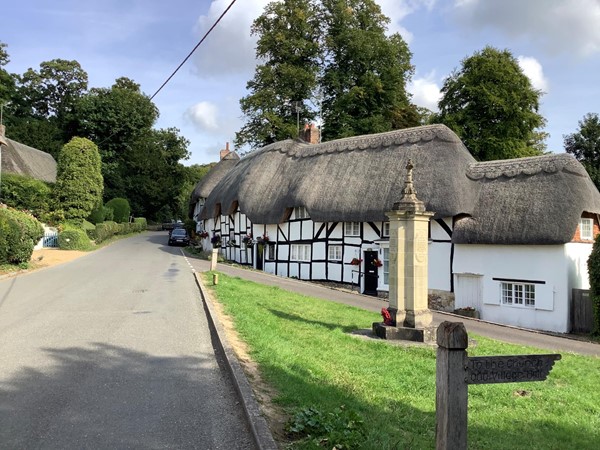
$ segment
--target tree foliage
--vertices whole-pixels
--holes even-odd
[[[116,80],[111,88],[94,88],[86,95],[81,98],[77,106],[77,115],[74,120],[74,126],[76,134],[98,143],[102,162],[102,172],[105,183],[105,198],[123,197],[128,198],[127,183],[126,162],[136,141],[143,135],[151,132],[151,128],[158,116],[158,110],[148,97],[141,93],[138,84],[126,78],[121,78]]]
[[[325,55],[325,64],[322,82],[324,96],[323,107],[323,139],[332,139],[350,136],[387,131],[418,125],[420,118],[415,107],[411,105],[406,90],[406,84],[410,79],[414,69],[410,62],[411,54],[406,43],[398,33],[386,37],[388,18],[382,14],[379,6],[373,0],[323,0],[323,19],[325,26],[322,49]]]
[[[102,202],[103,182],[101,171],[101,161],[97,146],[87,139],[75,137],[63,147],[58,158],[57,169],[57,179],[54,189],[54,196],[56,207],[63,211],[66,219],[86,219],[97,205]]]
[[[268,4],[264,12],[254,23],[252,30],[259,38],[256,53],[261,62],[257,67],[254,77],[247,85],[250,94],[239,101],[247,122],[236,135],[236,146],[248,144],[254,149],[279,140],[297,137],[297,126],[311,120],[319,113],[324,123],[323,138],[328,139],[384,131],[418,125],[420,118],[415,107],[411,105],[405,87],[412,74],[411,55],[406,44],[398,34],[386,36],[388,19],[373,0],[312,0],[308,1],[285,0]]]
[[[508,50],[499,50],[492,47],[487,47],[473,55],[464,59],[460,68],[454,71],[445,81],[441,91],[442,97],[439,103],[439,113],[434,121],[445,124],[455,131],[475,158],[482,161],[539,155],[544,146],[539,143],[544,136],[540,134],[538,129],[544,126],[545,120],[538,112],[540,99],[542,92],[534,88],[514,57]]]
[[[594,317],[594,321],[592,334],[596,335],[600,335],[600,236],[597,236],[587,263],[589,276],[590,290],[590,294],[592,301],[592,306]]]
[[[257,66],[254,78],[246,84],[250,94],[240,100],[241,109],[247,121],[236,135],[235,143],[239,147],[247,143],[256,148],[276,141],[298,136],[298,119],[305,121],[315,116],[305,101],[317,85],[319,24],[314,0],[286,0],[268,4],[263,14],[256,19],[252,27],[252,34],[259,36],[256,49],[256,56],[263,62]]]
[[[110,208],[113,212],[113,220],[118,223],[124,223],[128,222],[131,214],[131,210],[130,205],[127,199],[121,198],[115,198],[108,201],[105,205],[106,208]]]
[[[600,189],[600,119],[597,113],[587,113],[579,123],[579,129],[574,133],[563,136],[565,150],[576,158],[586,169],[597,188]]]

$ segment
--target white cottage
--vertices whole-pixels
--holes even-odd
[[[434,214],[429,229],[429,288],[456,293],[456,307],[473,306],[479,310],[483,319],[554,331],[569,331],[568,312],[571,288],[587,287],[586,259],[591,249],[600,211],[600,195],[582,166],[570,155],[555,155],[487,163],[476,162],[457,136],[444,125],[433,125],[373,135],[354,137],[313,145],[289,140],[269,145],[239,160],[228,170],[218,171],[219,180],[210,191],[198,196],[198,218],[209,235],[204,244],[214,241],[227,259],[278,275],[308,280],[323,280],[351,284],[364,293],[375,295],[388,291],[389,226],[385,214],[402,195],[404,168],[409,157],[414,163],[414,179],[418,196]],[[576,234],[581,221],[583,233]]]

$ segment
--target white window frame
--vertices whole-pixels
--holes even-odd
[[[348,236],[360,236],[360,222],[345,222],[344,228],[345,230],[345,235]]]
[[[389,247],[383,247],[381,250],[382,254],[382,258],[383,264],[382,268],[383,270],[383,284],[389,286],[389,271],[390,267],[389,262]]]
[[[291,244],[290,249],[290,261],[310,262],[311,258],[311,244]]]
[[[294,218],[297,219],[308,219],[309,217],[308,213],[305,207],[303,206],[299,206],[301,207],[295,207],[294,210]]]
[[[500,297],[502,305],[524,308],[535,308],[535,297],[536,293],[535,284],[529,283],[506,282],[502,281],[500,285]]]
[[[265,261],[274,261],[276,258],[276,247],[275,243],[269,243],[271,242],[264,244],[264,251]]]
[[[342,249],[343,249],[342,245],[329,245],[328,248],[328,260],[331,261],[341,261],[342,259]]]
[[[390,222],[385,222],[383,223],[382,232],[382,237],[389,237],[390,235]]]
[[[593,228],[594,222],[592,218],[581,218],[579,223],[580,229],[580,240],[593,240],[594,238],[593,233],[594,235]]]

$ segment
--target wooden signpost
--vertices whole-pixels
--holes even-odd
[[[468,337],[464,325],[460,322],[443,322],[437,330],[436,397],[436,450],[462,450],[467,448],[467,422],[468,384],[479,384],[542,381],[546,379],[555,362],[561,359],[561,354],[503,356],[469,357],[466,351],[468,344]]]

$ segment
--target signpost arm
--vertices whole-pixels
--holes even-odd
[[[438,347],[436,365],[436,450],[467,450],[467,420],[468,386],[466,380],[468,336],[463,323],[447,321],[440,324],[437,330],[437,341]]]

